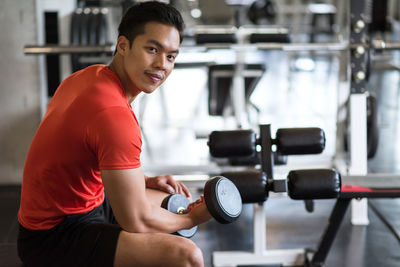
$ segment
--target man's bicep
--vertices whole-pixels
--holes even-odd
[[[118,222],[124,230],[135,232],[138,231],[136,227],[142,227],[140,225],[148,204],[147,201],[145,189],[145,181],[143,172],[141,168],[134,169],[106,170],[101,170],[101,174],[106,194],[109,200],[115,216]]]

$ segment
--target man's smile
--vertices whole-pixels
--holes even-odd
[[[145,74],[155,83],[156,83],[164,79],[164,74],[157,72],[146,71]]]

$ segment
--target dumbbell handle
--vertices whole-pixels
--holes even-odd
[[[177,213],[180,214],[180,215],[185,213],[185,208],[181,207],[179,209],[178,207]]]
[[[188,213],[188,207],[192,205],[194,203],[199,203],[202,201],[199,199],[194,202],[190,203],[189,203],[187,207],[186,208],[182,206],[183,207],[178,207],[176,211],[176,213],[180,215]]]
[[[185,196],[181,194],[174,194],[167,196],[162,202],[161,207],[166,209],[171,212],[178,214],[184,214],[186,210],[186,208],[190,203],[189,199]],[[182,229],[177,231],[176,234],[180,235],[181,236],[189,238],[193,236],[197,230],[197,226],[195,226],[189,229]]]

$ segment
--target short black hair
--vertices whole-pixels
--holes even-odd
[[[139,35],[145,32],[144,26],[149,22],[156,22],[170,26],[174,27],[178,30],[180,38],[180,44],[183,39],[184,22],[180,12],[171,5],[156,1],[149,1],[134,4],[126,11],[122,19],[118,28],[118,36],[125,36],[129,41],[131,47],[135,38]]]

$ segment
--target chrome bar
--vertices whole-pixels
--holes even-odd
[[[358,175],[343,175],[341,176],[342,180],[342,183],[345,183],[354,184],[366,187],[379,188],[400,188],[400,175],[398,174],[382,173],[368,173],[370,174],[357,176]]]
[[[400,49],[400,42],[386,42],[382,40],[373,40],[372,43],[367,45],[363,44],[356,44],[356,43],[349,45],[349,42],[323,43],[268,43],[246,44],[242,45],[234,44],[211,44],[188,46],[182,46],[183,51],[187,50],[188,51],[194,50],[199,51],[204,51],[212,49],[223,49],[246,50],[252,49],[267,50],[299,51],[343,51],[349,49],[349,48],[354,49],[361,46],[366,46],[366,48],[374,49],[391,50]],[[108,45],[89,46],[71,45],[44,45],[40,46],[36,45],[26,45],[24,48],[24,54],[36,55],[39,54],[71,54],[86,53],[84,54],[93,53],[106,53],[113,54],[116,45]]]
[[[66,54],[89,53],[114,53],[115,46],[110,44],[110,45],[85,46],[77,45],[45,45],[41,46],[33,45],[26,45],[24,48],[24,54],[29,54],[33,55],[40,54]]]
[[[370,48],[377,49],[388,50],[393,49],[400,49],[400,42],[386,42],[383,40],[373,40],[371,44]]]
[[[341,51],[345,50],[349,47],[347,42],[343,42],[339,43],[286,43],[260,43],[256,44],[257,49],[264,50],[273,50],[296,51]]]

